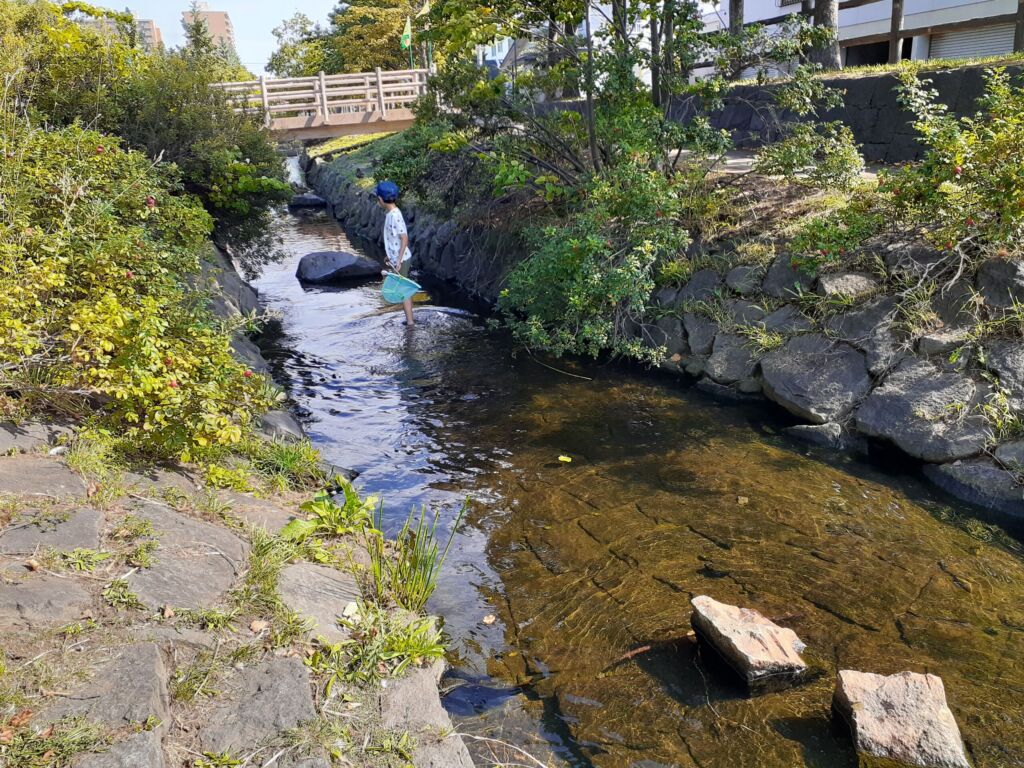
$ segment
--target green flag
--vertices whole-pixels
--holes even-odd
[[[400,45],[402,50],[408,49],[411,45],[412,39],[412,34],[411,19],[407,15],[407,19],[405,27],[400,39]]]

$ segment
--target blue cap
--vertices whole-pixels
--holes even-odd
[[[393,181],[381,181],[376,186],[375,193],[379,198],[385,202],[390,203],[396,202],[399,196],[399,188]]]

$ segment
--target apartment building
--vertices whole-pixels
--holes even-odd
[[[152,51],[163,45],[161,30],[152,20],[134,18],[136,28],[138,45],[146,51]],[[109,18],[85,16],[77,20],[78,25],[95,30],[103,34],[115,35],[119,34],[117,23]]]
[[[136,26],[139,45],[144,49],[148,51],[153,51],[163,46],[162,34],[160,28],[153,20],[143,19],[136,19]]]
[[[222,11],[211,11],[207,2],[201,2],[196,4],[197,14],[205,23],[208,31],[215,44],[225,46],[233,50],[235,49],[235,37],[232,23],[228,14]],[[182,13],[182,18],[185,24],[191,24],[193,20],[193,15],[191,10]]]
[[[1024,5],[1015,0],[904,0],[901,40],[903,59],[969,58],[1013,53],[1015,43],[1015,25],[1024,22]],[[853,66],[888,62],[890,30],[893,10],[893,0],[841,0],[839,7],[839,36],[844,66]],[[771,22],[801,10],[801,0],[744,0],[744,23]],[[729,26],[728,3],[723,1],[716,10],[704,16],[708,31]]]

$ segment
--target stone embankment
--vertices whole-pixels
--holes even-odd
[[[775,402],[804,423],[788,430],[796,438],[840,450],[868,451],[869,440],[893,445],[923,464],[926,476],[949,493],[1002,515],[1024,517],[1024,440],[999,433],[1008,424],[1024,419],[1024,340],[978,340],[976,316],[1024,301],[1024,262],[996,257],[982,265],[973,279],[962,279],[930,296],[923,306],[887,291],[886,284],[913,281],[934,269],[942,254],[918,242],[879,242],[872,246],[890,281],[862,272],[830,272],[814,278],[792,267],[785,253],[766,264],[739,264],[729,270],[699,269],[684,285],[660,288],[653,297],[652,320],[633,329],[647,344],[668,350],[664,369],[699,379],[699,386],[720,396]],[[431,278],[445,281],[466,296],[494,304],[508,264],[454,223],[419,211],[414,202],[403,201],[416,267]],[[373,170],[315,161],[307,164],[307,177],[349,234],[379,243],[382,217],[368,182]],[[928,316],[927,330],[915,330],[912,311]]]
[[[335,624],[339,615],[362,598],[368,556],[356,540],[337,543],[335,553],[349,552],[332,566],[295,560],[261,586],[263,606],[240,607],[239,597],[266,576],[269,552],[266,542],[294,517],[297,500],[284,496],[268,500],[242,493],[209,490],[184,470],[156,470],[143,476],[129,473],[100,489],[52,456],[35,436],[3,428],[0,433],[16,455],[0,457],[0,483],[4,512],[0,524],[0,646],[4,651],[0,701],[18,710],[20,728],[31,728],[41,742],[56,738],[75,720],[94,726],[95,740],[73,763],[76,768],[185,768],[200,759],[249,760],[246,764],[309,768],[329,768],[331,751],[364,756],[364,765],[377,765],[372,755],[407,733],[416,766],[473,766],[467,752],[440,703],[437,687],[440,665],[417,667],[386,687],[335,685],[327,695],[322,677],[306,665],[310,638],[321,634],[334,643],[350,636]],[[281,640],[281,614],[308,622],[295,638]],[[367,745],[347,743],[348,731],[366,733]],[[0,752],[21,735],[0,731]],[[267,602],[280,601],[285,613],[265,616]]]
[[[889,759],[894,764],[927,768],[970,768],[959,729],[947,702],[942,680],[936,675],[904,672],[886,676],[851,670],[839,670],[833,700],[833,712],[849,727],[856,750],[866,756]],[[808,678],[808,666],[800,656],[806,647],[791,629],[779,626],[755,610],[724,604],[702,594],[692,599],[691,624],[698,640],[709,648],[743,680],[752,695],[797,685]]]
[[[379,686],[326,685],[324,675],[306,664],[318,636],[332,644],[351,639],[338,617],[351,616],[370,589],[368,553],[356,538],[332,542],[328,563],[306,561],[296,552],[287,563],[274,562],[279,531],[299,514],[300,497],[286,493],[270,498],[211,488],[182,466],[84,476],[64,463],[73,429],[53,423],[0,424],[0,707],[9,725],[0,731],[0,765],[14,749],[49,748],[77,768],[190,768],[196,765],[273,765],[279,768],[330,768],[332,756],[345,755],[348,764],[376,766],[398,758],[426,768],[472,768],[472,759],[441,704],[438,685],[444,662],[412,667],[403,676]],[[213,309],[221,318],[250,315],[257,311],[257,293],[239,277],[224,253],[212,246],[196,288],[209,291]],[[290,412],[269,413],[261,427],[268,438],[301,438],[303,428]],[[241,333],[232,341],[237,355],[257,371],[269,369],[257,346]],[[328,471],[351,478],[351,472],[327,465]]]

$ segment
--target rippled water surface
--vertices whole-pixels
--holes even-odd
[[[977,767],[1024,766],[1024,563],[1012,544],[986,525],[947,522],[957,511],[890,460],[887,467],[848,461],[829,463],[781,437],[770,409],[718,403],[676,381],[600,367],[571,369],[589,381],[545,368],[463,314],[424,304],[411,331],[381,299],[376,286],[304,290],[293,277],[298,257],[309,251],[350,246],[332,220],[313,217],[282,220],[288,259],[267,268],[257,282],[264,304],[284,318],[277,360],[309,422],[310,435],[333,462],[360,470],[359,486],[386,497],[390,527],[399,525],[410,508],[429,504],[450,521],[465,496],[473,501],[430,609],[444,616],[452,641],[449,707],[464,732],[507,740],[552,765],[650,768],[657,766],[841,768],[857,764],[848,741],[830,727],[829,707],[835,671],[844,667],[887,674],[906,669],[939,674]],[[747,700],[688,639],[688,600],[696,593],[759,610],[799,633],[817,677],[798,689]],[[473,742],[479,766],[493,756],[526,765],[504,746]]]

